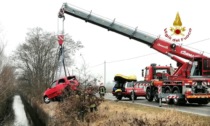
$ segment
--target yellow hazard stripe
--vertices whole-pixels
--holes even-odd
[[[189,95],[187,96],[185,97],[187,98],[210,98],[210,95]]]

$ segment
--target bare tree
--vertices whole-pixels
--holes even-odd
[[[57,43],[57,38],[55,34],[54,33],[46,32],[41,28],[32,28],[34,29],[30,29],[26,36],[25,42],[19,46],[15,52],[14,57],[18,70],[19,74],[19,78],[29,85],[36,89],[38,89],[42,92],[54,78],[54,73],[56,68],[55,64],[58,57],[58,51],[59,47]],[[81,43],[82,42],[76,42],[71,39],[68,34],[66,35],[65,36],[65,57],[66,65],[70,65],[73,63],[73,59],[71,59],[71,55],[75,55],[73,54],[78,50],[83,47]]]
[[[82,65],[78,68],[77,66],[76,70],[77,68],[77,73],[79,76],[79,80],[82,86],[85,87],[89,85],[97,85],[97,83],[101,81],[102,77],[102,75],[96,75],[92,73],[91,73],[89,65],[86,63],[84,57],[83,60],[83,64],[80,64]]]
[[[3,44],[0,44],[0,72],[1,72],[4,58],[3,52],[4,48]]]
[[[0,98],[1,96],[0,103],[0,125],[2,125],[1,121],[3,122],[7,116],[9,111],[10,111],[8,106],[12,105],[11,104],[11,97],[13,96],[14,92],[15,73],[15,69],[8,60],[8,58],[4,55],[4,51],[5,47],[4,40],[2,38],[2,34],[0,34]]]
[[[5,59],[4,52],[3,54],[5,47],[5,45],[2,33],[3,33],[1,29],[0,30],[0,72],[1,72],[3,65],[3,63]]]

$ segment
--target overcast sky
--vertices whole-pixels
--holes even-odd
[[[0,26],[4,31],[4,37],[7,43],[6,54],[10,55],[12,51],[16,49],[17,45],[24,42],[28,28],[40,27],[47,31],[57,33],[57,24],[58,22],[57,15],[60,8],[64,2],[74,5],[88,11],[92,11],[94,13],[113,20],[115,17],[116,21],[134,28],[138,26],[138,29],[161,37],[167,39],[164,35],[164,28],[170,29],[173,25],[177,12],[179,12],[183,27],[187,29],[191,28],[192,30],[191,34],[188,39],[182,42],[183,46],[187,45],[192,48],[196,48],[198,52],[204,51],[209,57],[210,49],[209,51],[210,25],[210,9],[208,0],[203,1],[193,0],[144,0],[80,0],[5,0],[1,0],[0,5]],[[89,71],[94,74],[104,76],[104,61],[106,61],[106,81],[112,81],[115,74],[119,73],[127,75],[136,75],[138,80],[142,79],[141,76],[141,69],[152,63],[156,63],[162,65],[169,65],[171,62],[175,67],[175,62],[166,56],[157,52],[149,47],[139,42],[120,35],[113,32],[109,32],[105,29],[89,23],[66,14],[65,27],[65,33],[68,33],[74,40],[82,42],[85,48],[78,52],[76,59],[76,67],[80,67],[81,63],[83,62],[82,57],[78,55],[81,53],[86,62],[89,66]],[[131,59],[118,62],[114,62],[124,59]],[[198,42],[197,41],[208,39],[206,41]]]

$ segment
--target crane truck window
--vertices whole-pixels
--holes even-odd
[[[210,70],[210,59],[204,59],[204,70]]]
[[[146,69],[146,71],[145,75],[149,75],[149,69]]]

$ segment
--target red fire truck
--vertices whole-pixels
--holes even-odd
[[[177,67],[176,71],[172,74],[168,75],[164,79],[164,73],[156,72],[156,66],[151,66],[151,68],[145,68],[145,75],[144,80],[138,82],[138,84],[142,84],[148,85],[144,88],[146,88],[146,97],[148,101],[153,101],[154,97],[156,101],[160,101],[164,98],[169,102],[174,102],[174,104],[185,104],[186,102],[193,103],[204,104],[208,104],[210,97],[210,58],[200,53],[195,52],[175,43],[172,43],[168,41],[164,40],[160,38],[141,31],[136,28],[134,29],[125,25],[120,24],[122,23],[115,22],[115,20],[112,21],[92,13],[93,12],[87,12],[83,10],[68,4],[64,3],[61,9],[60,9],[58,17],[60,18],[64,18],[64,14],[67,14],[76,17],[85,21],[96,25],[109,30],[130,38],[147,45],[151,48],[171,58],[177,62]],[[180,59],[181,58],[188,60],[190,62],[185,62]]]

